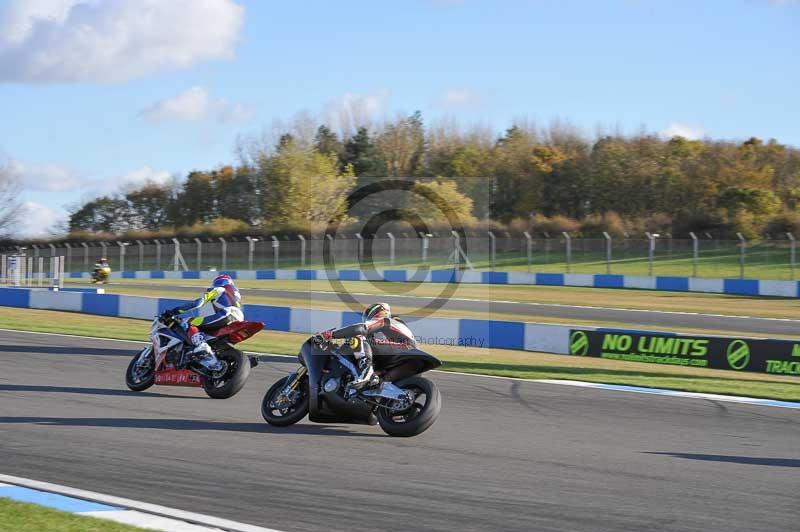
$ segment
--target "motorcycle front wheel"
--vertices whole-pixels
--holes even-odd
[[[133,391],[141,391],[145,390],[153,385],[155,381],[155,373],[154,360],[152,354],[152,346],[147,346],[136,355],[132,359],[126,371],[126,385]],[[138,362],[143,355],[147,357],[142,363]]]
[[[308,376],[302,378],[296,390],[297,395],[291,399],[281,398],[282,391],[295,375],[290,375],[279,380],[268,389],[262,400],[261,410],[262,416],[267,423],[274,426],[283,427],[292,425],[303,419],[308,413],[309,408],[308,387]]]
[[[403,410],[393,410],[390,404],[378,408],[376,413],[378,422],[383,430],[390,436],[403,437],[411,437],[420,434],[429,428],[438,418],[441,408],[441,397],[437,385],[426,378],[414,376],[393,384],[403,389],[413,392],[415,397],[413,403]]]
[[[224,374],[217,378],[205,377],[201,377],[201,381],[204,389],[208,396],[215,399],[226,399],[232,397],[244,387],[249,376],[251,364],[248,358],[240,351],[232,347],[220,350],[216,353],[219,360],[225,362],[227,366]]]

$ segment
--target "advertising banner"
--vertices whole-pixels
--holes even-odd
[[[598,357],[606,359],[731,370],[800,376],[800,341],[696,336],[659,333],[617,331],[609,330],[570,330],[570,355]]]

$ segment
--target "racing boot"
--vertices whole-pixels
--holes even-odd
[[[372,387],[378,385],[381,379],[374,372],[371,359],[367,356],[364,356],[358,359],[358,367],[360,374],[357,378],[349,383],[348,388],[351,390],[360,390]]]
[[[191,336],[190,340],[195,347],[190,353],[193,359],[207,370],[213,372],[221,370],[223,366],[221,362],[216,357],[212,349],[205,340],[205,335],[199,331]]]

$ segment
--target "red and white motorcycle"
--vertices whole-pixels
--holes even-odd
[[[158,317],[153,321],[150,332],[151,344],[146,347],[131,360],[126,372],[126,384],[132,391],[142,391],[155,384],[160,385],[203,387],[209,398],[224,399],[231,397],[240,391],[247,381],[251,368],[258,363],[256,357],[249,357],[233,346],[253,336],[264,328],[265,323],[244,321],[232,323],[213,332],[213,336],[207,335],[207,342],[223,366],[217,371],[210,371],[196,361],[191,353],[192,347],[180,324],[166,313]]]

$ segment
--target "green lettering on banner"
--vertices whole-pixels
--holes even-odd
[[[727,361],[731,368],[737,370],[742,370],[748,365],[750,358],[750,350],[748,344],[742,340],[734,340],[728,345],[727,352]]]
[[[675,337],[657,337],[655,340],[655,345],[653,351],[657,353],[670,354],[674,354]]]
[[[632,337],[628,335],[606,334],[603,336],[602,350],[621,351],[625,351],[629,350],[632,344]]]
[[[582,331],[572,331],[570,338],[570,354],[580,356],[584,356],[588,353],[589,343],[588,337],[586,333]]]
[[[800,344],[794,344],[793,347],[791,355],[793,357],[800,357]]]
[[[800,375],[800,362],[775,360],[767,360],[767,373],[781,374]]]

